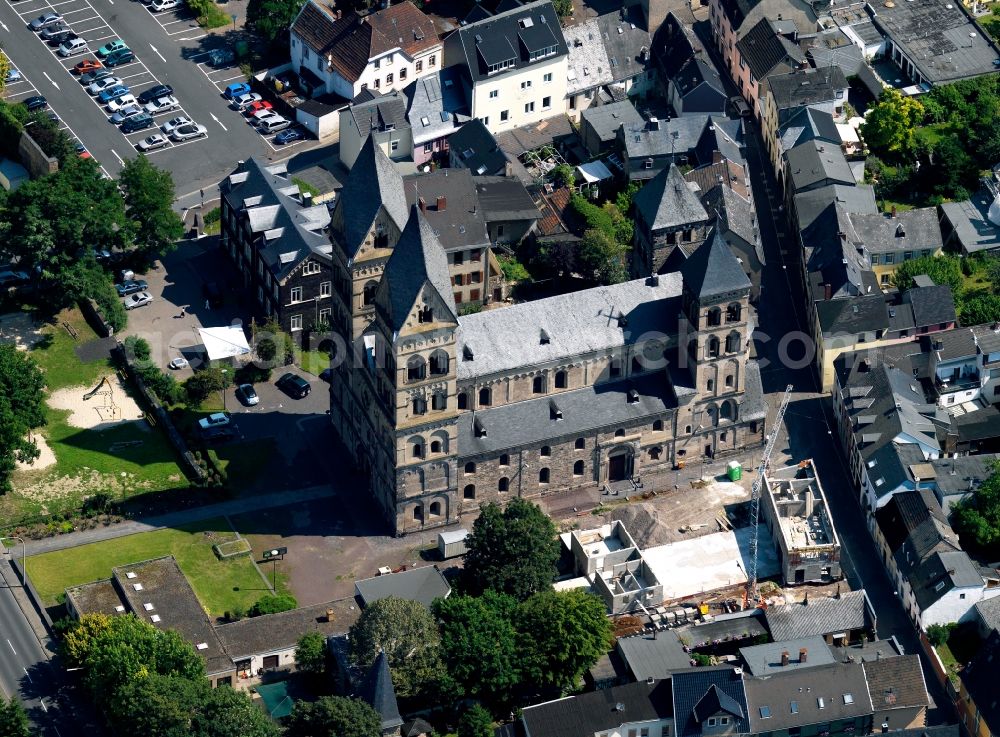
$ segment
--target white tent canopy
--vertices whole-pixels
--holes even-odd
[[[588,183],[592,183],[609,179],[612,175],[610,171],[602,161],[597,160],[576,167],[582,178]]]
[[[241,325],[226,326],[203,328],[198,328],[209,361],[226,359],[249,354],[250,348]]]

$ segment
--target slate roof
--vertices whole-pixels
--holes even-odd
[[[972,328],[976,341],[978,347],[983,354],[987,354],[1000,353],[1000,327],[994,329],[993,325],[980,325]]]
[[[449,139],[449,147],[463,167],[467,168],[477,175],[498,175],[503,173],[508,159],[494,137],[481,120],[473,119],[454,132]]]
[[[668,12],[662,24],[654,33],[654,53],[664,75],[667,79],[673,79],[680,70],[694,54],[703,52],[701,43],[685,23],[681,22],[673,12]]]
[[[770,607],[765,613],[766,621],[772,637],[776,641],[789,640],[816,635],[820,636],[847,631],[873,628],[873,623],[870,619],[867,596],[864,590],[845,592],[838,597],[810,597],[805,601]]]
[[[602,142],[609,142],[615,140],[619,127],[623,124],[641,126],[645,124],[641,114],[635,108],[630,100],[622,101],[594,107],[589,107],[581,113],[582,120],[593,129]]]
[[[764,676],[804,668],[810,668],[832,663],[836,661],[829,647],[820,635],[791,640],[774,642],[740,648],[739,652],[749,674],[753,676]],[[800,651],[804,648],[807,652],[806,663],[800,661]],[[782,665],[782,653],[788,653],[789,661],[787,665]]]
[[[458,320],[446,255],[441,243],[427,219],[417,205],[412,205],[407,223],[400,236],[385,267],[378,291],[387,293],[387,300],[379,303],[387,305],[389,312],[386,320],[394,335],[402,328],[426,285],[436,292],[447,312],[434,318],[438,322]]]
[[[881,294],[877,294],[819,301],[815,303],[819,323],[824,337],[830,337],[838,335],[856,335],[863,332],[875,332],[887,329],[889,325],[888,311],[884,298]]]
[[[527,707],[522,710],[522,720],[527,732],[533,737],[578,737],[619,727],[625,722],[635,722],[667,720],[673,715],[673,704],[670,679],[649,683],[642,681],[581,694]],[[623,706],[623,711],[618,710],[619,705]]]
[[[355,257],[374,223],[380,209],[383,205],[388,214],[402,231],[408,216],[402,178],[391,161],[369,136],[358,155],[337,201],[335,217],[342,222],[341,245],[349,260]]]
[[[933,351],[936,355],[938,364],[945,362],[970,358],[978,355],[978,350],[973,332],[968,328],[959,327],[941,331],[922,338],[922,349],[926,351]]]
[[[914,707],[928,706],[928,696],[925,681],[918,654],[911,654],[894,657],[887,657],[876,660],[865,662],[863,666],[867,679],[873,707],[877,711]]]
[[[471,172],[467,169],[453,169],[443,168],[433,172],[411,175],[404,180],[407,204],[411,206],[417,203],[419,198],[423,198],[426,204],[423,214],[445,251],[472,248],[484,248],[490,245],[484,213],[478,202],[477,192]],[[437,198],[446,197],[444,210],[437,209]]]
[[[250,617],[216,626],[215,630],[227,653],[235,661],[258,655],[294,647],[302,635],[312,632],[317,632],[327,637],[346,633],[361,614],[353,597],[333,601],[264,616]]]
[[[391,732],[402,725],[403,721],[400,715],[387,657],[384,651],[381,651],[367,673],[366,677],[359,690],[359,697],[369,704],[380,715],[383,733]]]
[[[912,306],[915,327],[930,327],[957,321],[957,312],[955,307],[954,296],[949,286],[942,285],[910,288],[903,296],[904,301]]]
[[[988,725],[991,732],[996,732],[1000,727],[1000,696],[997,689],[997,673],[1000,666],[1000,632],[994,631],[960,675],[966,691],[974,703],[981,719]]]
[[[558,16],[549,0],[541,0],[498,13],[493,16],[458,28],[447,39],[446,54],[461,60],[467,69],[473,84],[489,79],[499,78],[540,63],[546,63],[569,53],[561,29]],[[555,48],[555,53],[534,61],[529,58],[529,49],[538,49],[551,46]],[[488,73],[490,64],[504,62],[512,59],[514,63],[510,69],[492,74]]]
[[[840,136],[831,113],[813,107],[803,107],[792,112],[785,122],[779,126],[778,135],[781,151],[787,151],[805,142],[818,139],[834,145],[840,145]]]
[[[617,650],[635,681],[644,681],[649,678],[662,679],[669,676],[672,672],[690,668],[690,654],[686,652],[677,632],[673,630],[666,630],[661,632],[641,634],[617,639]]]
[[[696,184],[703,200],[713,188],[722,184],[731,189],[742,198],[750,199],[750,191],[745,167],[742,163],[725,158],[721,160],[715,163],[711,163],[696,167],[686,172],[684,176],[687,181]]]
[[[993,193],[985,187],[981,187],[969,200],[958,202],[946,202],[941,205],[941,210],[953,229],[954,235],[965,254],[969,255],[980,252],[1000,248],[1000,228],[992,223],[987,216],[994,199]]]
[[[677,154],[694,151],[711,116],[707,113],[688,113],[674,117],[669,120],[660,120],[656,123],[639,123],[623,124],[622,134],[626,155],[631,158],[669,155],[672,150]],[[677,137],[673,138],[675,132]]]
[[[688,94],[703,84],[707,84],[722,95],[725,95],[725,89],[719,75],[714,66],[697,57],[692,57],[683,65],[673,80],[674,83],[682,97]]]
[[[805,60],[805,55],[794,43],[776,32],[771,20],[763,17],[739,39],[736,45],[742,59],[746,61],[755,79],[763,80],[779,65],[792,67]]]
[[[406,87],[403,92],[408,98],[407,116],[411,129],[414,145],[419,145],[449,135],[471,119],[468,103],[465,98],[459,67],[446,67],[434,73],[422,76]]]
[[[365,102],[349,104],[347,111],[354,126],[358,132],[361,140],[366,139],[372,131],[382,131],[394,129],[404,129],[410,127],[406,117],[406,97],[400,92],[395,90],[387,94],[379,96]]]
[[[893,495],[889,501],[875,513],[876,521],[891,553],[895,554],[908,541],[911,558],[920,560],[944,541],[955,550],[960,549],[957,537],[952,530],[933,492],[926,488],[901,492]]]
[[[895,217],[883,215],[858,215],[852,216],[867,248],[873,253],[898,252],[931,249],[935,251],[941,248],[943,244],[937,209],[933,207],[928,207],[905,211],[899,211]]]
[[[693,709],[693,716],[699,723],[704,722],[711,716],[721,713],[727,713],[736,718],[745,718],[744,710],[737,700],[721,690],[717,684],[712,684],[706,693],[695,705]]]
[[[747,717],[747,703],[742,676],[729,666],[702,667],[676,673],[672,676],[674,711],[677,737],[692,737],[701,735],[702,729],[696,709],[701,703],[701,716],[706,717],[710,715],[705,712],[711,702],[703,701],[708,695],[710,700],[717,701],[718,710],[726,710],[733,715],[733,732],[740,733],[749,732],[749,721]],[[710,692],[714,692],[715,696],[709,696]]]
[[[677,166],[671,163],[639,190],[634,197],[635,212],[653,233],[667,229],[672,229],[707,223],[709,216]]]
[[[785,152],[791,187],[797,192],[822,183],[852,185],[856,183],[855,177],[840,148],[817,140],[812,140],[801,144]]]
[[[574,95],[586,90],[613,82],[613,76],[608,55],[601,37],[601,29],[596,18],[590,18],[581,23],[564,28],[563,32],[568,49],[567,94]]]
[[[929,461],[935,471],[934,484],[935,494],[947,517],[950,513],[950,506],[979,486],[992,472],[992,464],[1000,459],[1000,454],[985,453],[973,455],[933,459]]]
[[[337,18],[331,7],[314,0],[310,0],[303,6],[291,27],[291,31],[302,39],[305,44],[317,54],[327,58],[330,65],[338,74],[352,83],[358,80],[371,60],[397,48],[412,57],[440,43],[432,20],[408,0],[364,16],[348,12]]]
[[[873,188],[869,185],[847,185],[833,184],[795,195],[795,209],[798,225],[798,230],[803,231],[813,225],[817,219],[832,211],[835,206],[839,206],[845,214],[862,213],[877,214],[879,211],[875,200]]]
[[[553,362],[567,357],[625,346],[643,334],[655,331],[666,334],[675,333],[680,312],[681,274],[660,275],[654,285],[650,279],[633,280],[614,285],[598,287],[460,317],[456,338],[459,348],[457,379],[462,381],[533,365]],[[539,336],[544,329],[549,341],[542,345]],[[471,360],[460,358],[466,350],[472,354]]]
[[[982,576],[967,554],[960,550],[944,550],[934,552],[925,560],[914,568],[910,574],[909,579],[917,605],[922,610],[926,610],[954,588],[982,588],[984,584]]]
[[[838,99],[838,94],[846,101],[847,78],[839,67],[826,67],[794,70],[786,74],[771,75],[767,79],[768,89],[777,111],[828,102]]]
[[[739,262],[725,242],[720,231],[716,229],[714,235],[705,243],[698,248],[692,256],[680,267],[685,289],[692,295],[703,300],[729,293],[750,289],[751,284]]]
[[[597,16],[596,20],[610,66],[613,82],[630,79],[646,70],[652,59],[650,52],[652,42],[650,34],[645,28],[640,8],[635,4],[618,11]]]
[[[979,602],[975,605],[976,613],[988,631],[1000,631],[1000,597],[994,597],[989,599],[985,599]]]
[[[707,210],[717,218],[717,224],[726,238],[731,233],[753,247],[756,257],[762,266],[765,262],[765,258],[757,227],[756,212],[750,200],[740,196],[734,189],[726,184],[714,186],[703,198]]]
[[[512,177],[497,177],[483,176],[474,178],[476,192],[479,205],[487,222],[496,221],[536,220],[541,217],[541,212],[528,192],[520,181]]]
[[[446,598],[450,593],[451,589],[447,581],[435,565],[413,568],[402,572],[383,575],[357,581],[355,585],[356,593],[364,607],[382,599],[392,597],[418,602],[429,608],[432,602],[438,598]]]
[[[833,663],[812,668],[785,671],[768,676],[747,678],[745,686],[750,709],[751,733],[766,733],[815,724],[823,724],[845,719],[849,720],[872,713],[872,705],[866,681],[864,667],[859,663]]]

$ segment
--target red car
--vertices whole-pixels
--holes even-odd
[[[273,106],[270,102],[263,100],[252,102],[245,110],[244,113],[247,117],[251,117],[256,113],[260,111],[273,109]]]
[[[102,68],[102,64],[96,60],[92,59],[87,59],[80,62],[72,68],[72,72],[77,75],[80,75]]]

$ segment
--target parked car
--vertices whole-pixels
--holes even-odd
[[[75,147],[78,157],[82,159],[88,159],[92,158],[92,155],[86,148],[83,143],[78,142]],[[102,250],[102,254],[104,253]]]
[[[208,51],[209,61],[208,59],[210,65],[218,67],[231,63],[235,60],[235,54],[231,49],[225,48],[219,48]]]
[[[43,96],[37,95],[25,99],[22,102],[29,111],[44,109],[48,106],[47,99]]]
[[[200,419],[198,422],[200,428],[205,429],[229,425],[231,421],[231,415],[224,412],[210,414],[206,417]]]
[[[150,114],[159,114],[171,111],[179,107],[179,101],[171,95],[169,95],[150,102],[145,105],[145,110]]]
[[[185,368],[189,366],[188,360],[182,357],[178,357],[171,360],[168,364],[169,369],[178,370]]]
[[[143,104],[149,103],[161,98],[172,95],[174,91],[171,85],[164,84],[158,84],[144,91],[138,95],[138,101]]]
[[[40,38],[47,42],[54,36],[60,33],[70,30],[68,25],[64,21],[60,21],[47,26],[39,35]]]
[[[154,134],[144,139],[137,144],[138,149],[143,152],[152,151],[166,146],[169,142],[167,138],[161,134]]]
[[[139,292],[128,297],[123,300],[123,305],[127,311],[128,310],[151,304],[153,297],[147,292]]]
[[[4,79],[4,83],[9,84],[20,81],[22,77],[21,73],[15,67],[10,67],[7,72]]]
[[[161,125],[161,129],[165,133],[169,135],[177,128],[181,126],[190,124],[194,122],[185,116],[178,116]]]
[[[8,288],[28,283],[29,279],[28,275],[24,271],[4,270],[0,272],[0,288]]]
[[[128,86],[120,83],[102,87],[97,95],[100,102],[105,104],[116,98],[117,98],[130,93]]]
[[[114,73],[110,70],[106,69],[102,67],[86,73],[81,76],[80,83],[88,87],[94,83],[100,81],[113,77]]]
[[[739,117],[748,118],[752,116],[752,110],[746,101],[741,96],[734,96],[729,99],[730,106],[735,114]]]
[[[249,117],[260,111],[273,109],[273,106],[269,101],[261,100],[250,104],[243,112]]]
[[[152,127],[155,123],[153,118],[148,112],[142,112],[125,120],[121,125],[120,129],[124,134],[129,134]]]
[[[291,121],[280,116],[274,116],[261,121],[258,126],[258,130],[263,136],[282,131],[292,125]]]
[[[265,108],[253,113],[249,118],[250,123],[255,126],[259,124],[260,121],[271,117],[282,117],[271,108]]]
[[[239,439],[241,435],[238,429],[234,424],[229,426],[218,427],[200,430],[200,434],[201,440],[207,444],[219,444]]]
[[[136,98],[131,93],[127,93],[113,98],[108,101],[106,107],[109,112],[116,112],[126,107],[137,104]]]
[[[105,57],[104,62],[107,67],[112,67],[133,62],[135,59],[135,55],[130,49],[123,49],[112,53]]]
[[[127,49],[128,47],[122,39],[116,39],[100,47],[96,52],[98,58],[103,58],[117,51]]]
[[[176,141],[185,141],[201,137],[207,135],[207,127],[198,124],[193,123],[180,126],[174,129],[172,136]]]
[[[54,34],[45,41],[47,45],[53,48],[58,48],[65,42],[80,38],[80,37],[71,30],[66,29]]]
[[[254,102],[261,101],[262,97],[257,93],[246,93],[233,98],[232,103],[233,108],[241,111]]]
[[[247,406],[254,406],[259,404],[259,398],[254,388],[251,384],[242,384],[237,387],[235,392],[237,399]]]
[[[58,50],[59,56],[67,57],[88,51],[88,43],[82,38],[78,36],[74,38],[68,38],[59,46]]]
[[[30,29],[36,32],[41,31],[53,25],[63,22],[63,16],[57,12],[52,11],[41,15],[29,24]]]
[[[142,292],[148,290],[148,283],[144,280],[128,280],[115,285],[115,289],[120,297],[125,297],[138,292]]]
[[[250,85],[245,82],[237,82],[229,85],[225,88],[223,94],[226,99],[232,100],[244,94],[250,93],[251,89]]]
[[[290,143],[301,140],[305,140],[307,136],[306,132],[301,128],[297,127],[292,127],[281,132],[274,138],[274,142],[280,145],[284,145]]]
[[[127,119],[141,114],[144,112],[142,107],[135,103],[134,103],[121,106],[110,118],[111,122],[117,125],[122,124]]]
[[[86,59],[76,64],[71,71],[76,75],[83,75],[96,70],[102,69],[104,67],[95,59]]]
[[[301,377],[295,374],[289,372],[281,376],[276,382],[277,387],[293,398],[299,399],[303,398],[309,394],[311,390],[309,383]]]
[[[154,0],[149,5],[150,9],[155,12],[161,12],[179,7],[183,4],[180,0]]]

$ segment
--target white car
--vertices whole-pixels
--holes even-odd
[[[261,94],[256,93],[246,93],[235,97],[232,101],[232,105],[235,109],[243,111],[248,106],[255,102],[262,100]]]
[[[200,428],[205,430],[216,427],[222,427],[230,424],[231,418],[229,413],[219,412],[200,419],[198,423]]]
[[[76,38],[65,42],[59,46],[58,53],[60,56],[67,57],[88,51],[88,43],[82,38]]]
[[[121,108],[111,116],[111,120],[115,125],[119,125],[127,119],[140,114],[143,112],[142,107],[137,104],[130,104]]]
[[[282,117],[277,112],[272,109],[264,109],[256,112],[251,115],[249,120],[252,125],[257,126],[263,120],[274,117]]]
[[[179,101],[173,96],[168,95],[146,104],[145,109],[149,114],[153,115],[171,111],[179,107]]]
[[[129,310],[150,304],[153,300],[153,297],[147,292],[141,292],[129,296],[123,300],[123,305],[126,310]]]
[[[166,146],[169,142],[167,138],[161,134],[154,134],[144,139],[137,144],[138,149],[143,152],[155,150]]]
[[[168,365],[169,369],[179,370],[185,368],[187,368],[189,364],[188,360],[182,357],[178,357],[171,360]]]
[[[161,130],[168,135],[172,133],[176,128],[193,123],[190,119],[184,116],[178,116],[161,125]]]
[[[89,94],[95,96],[106,89],[122,84],[122,80],[115,76],[109,76],[91,83],[88,87]]]
[[[128,93],[111,100],[106,104],[106,109],[111,112],[116,112],[127,106],[134,105],[138,105],[137,99],[130,93]]]
[[[181,0],[154,0],[148,7],[155,12],[159,12],[180,7],[182,4]]]
[[[174,129],[171,135],[174,140],[179,141],[185,141],[201,137],[207,135],[207,127],[194,123],[180,126]]]

